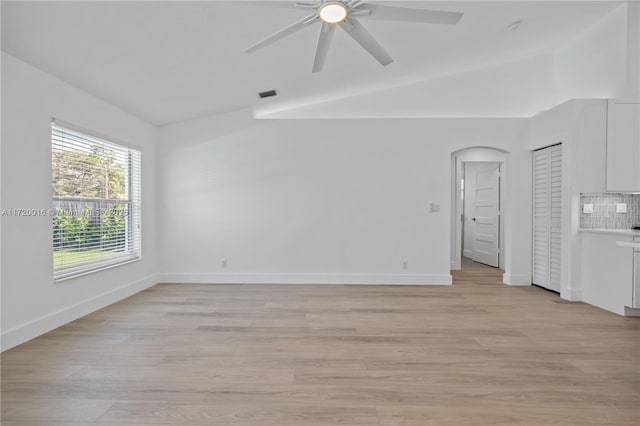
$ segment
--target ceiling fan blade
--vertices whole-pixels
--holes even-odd
[[[297,2],[294,4],[296,8],[311,9],[316,9],[323,3],[321,2]]]
[[[393,62],[393,60],[390,56],[366,29],[354,18],[350,18],[338,24],[346,32],[379,62],[384,66],[385,66]]]
[[[245,53],[251,53],[256,51],[285,37],[298,31],[310,24],[318,20],[320,18],[314,13],[286,27],[255,44],[244,50]]]
[[[368,10],[371,12],[367,19],[373,19],[412,22],[436,24],[453,25],[457,24],[464,14],[463,13],[431,10],[380,5],[370,4],[366,3],[357,7],[356,10]]]
[[[247,1],[244,0],[242,1],[233,2],[242,5],[253,6],[274,7],[283,8],[287,8],[296,9],[296,2],[292,1],[265,1],[267,0]]]
[[[323,22],[321,28],[316,50],[312,71],[314,73],[321,71],[323,67],[328,51],[335,29],[335,25],[329,24]]]
[[[322,6],[322,1],[283,1],[261,0],[254,1],[244,0],[239,0],[234,3],[242,5],[250,6],[273,7],[277,8],[300,9],[317,9],[321,4]]]

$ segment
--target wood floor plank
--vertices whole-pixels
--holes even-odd
[[[343,407],[337,412],[333,406],[294,404],[279,404],[259,405],[248,403],[231,405],[219,404],[194,404],[155,402],[118,402],[97,422],[101,424],[118,424],[134,417],[143,422],[162,424],[180,424],[189,423],[201,425],[227,425],[231,426],[240,425],[288,426],[299,425],[324,426],[338,426],[349,425],[368,426],[378,424],[378,416],[375,406],[363,407]]]
[[[640,425],[640,318],[624,318],[583,303],[564,302],[555,294],[533,287],[502,286],[502,271],[488,268],[453,271],[454,286],[261,285],[161,284],[62,327],[2,354],[2,424],[10,426],[148,425],[301,426],[363,425],[414,426],[516,425],[521,426],[570,425]]]

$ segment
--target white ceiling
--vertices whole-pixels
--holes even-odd
[[[151,122],[160,125],[243,108],[282,104],[306,106],[343,96],[368,93],[408,82],[417,82],[525,58],[544,53],[573,38],[619,5],[618,1],[544,1],[392,2],[396,5],[465,12],[458,26],[447,26],[360,20],[396,60],[390,66],[382,67],[341,31],[336,33],[323,73],[310,73],[319,26],[307,29],[253,54],[242,53],[243,49],[305,15],[306,11],[246,4],[241,1],[179,2],[16,2],[2,1],[2,50]],[[281,96],[270,100],[258,100],[256,92],[276,88]],[[508,31],[507,26],[517,20],[524,20],[518,31]]]

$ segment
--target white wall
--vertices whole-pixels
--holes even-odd
[[[554,54],[553,85],[555,98],[554,106],[575,98],[607,98],[624,96],[627,88],[627,62],[628,44],[627,33],[628,21],[626,4],[622,4],[586,31],[578,38],[557,49]],[[634,44],[638,49],[638,40]]]
[[[583,192],[603,192],[605,188],[606,134],[606,100],[574,100],[558,106],[534,117],[530,122],[529,148],[533,150],[561,142],[563,146],[562,237],[562,261],[561,296],[569,300],[582,300],[582,293],[580,275],[579,194]]]
[[[472,258],[474,253],[474,234],[472,231],[472,223],[470,223],[475,214],[474,203],[475,205],[475,180],[477,171],[478,163],[472,163],[468,162],[463,164],[464,188],[463,215],[464,219],[463,223],[462,252],[465,257]]]
[[[161,226],[165,240],[162,263],[168,281],[248,282],[329,282],[450,283],[450,160],[452,152],[468,146],[493,146],[503,149],[526,148],[527,120],[510,119],[274,120],[256,120],[246,111],[169,126],[161,130],[161,202],[163,214]],[[527,175],[531,165],[526,161],[516,169]],[[429,203],[439,204],[441,212],[429,213]],[[527,232],[516,231],[521,241],[529,239]],[[221,268],[221,261],[227,259],[229,268]],[[518,274],[529,274],[527,265]],[[404,260],[408,263],[408,270],[401,269]]]
[[[318,103],[317,99],[299,100],[288,103],[283,101],[256,109],[256,117],[261,118],[416,118],[427,117],[431,118],[456,117],[528,117],[553,105],[553,55],[546,54],[489,67],[453,74],[416,83],[414,82],[391,88]]]
[[[622,96],[636,99],[640,97],[640,2],[626,2],[627,12],[627,43],[626,86],[625,92]]]
[[[143,156],[143,260],[130,264],[58,283],[52,281],[52,226],[50,217],[2,217],[2,290],[2,348],[6,349],[136,292],[155,283],[154,275],[157,268],[156,211],[156,148],[157,128],[24,63],[2,52],[2,78],[1,183],[2,207],[6,209],[19,208],[48,208],[52,205],[50,120],[54,117],[139,148]]]

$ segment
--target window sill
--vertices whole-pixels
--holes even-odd
[[[138,255],[126,259],[112,263],[105,263],[98,265],[91,269],[84,270],[76,273],[70,273],[67,275],[62,276],[58,278],[54,278],[54,283],[58,283],[98,272],[128,264],[134,263],[142,260],[142,256]]]

